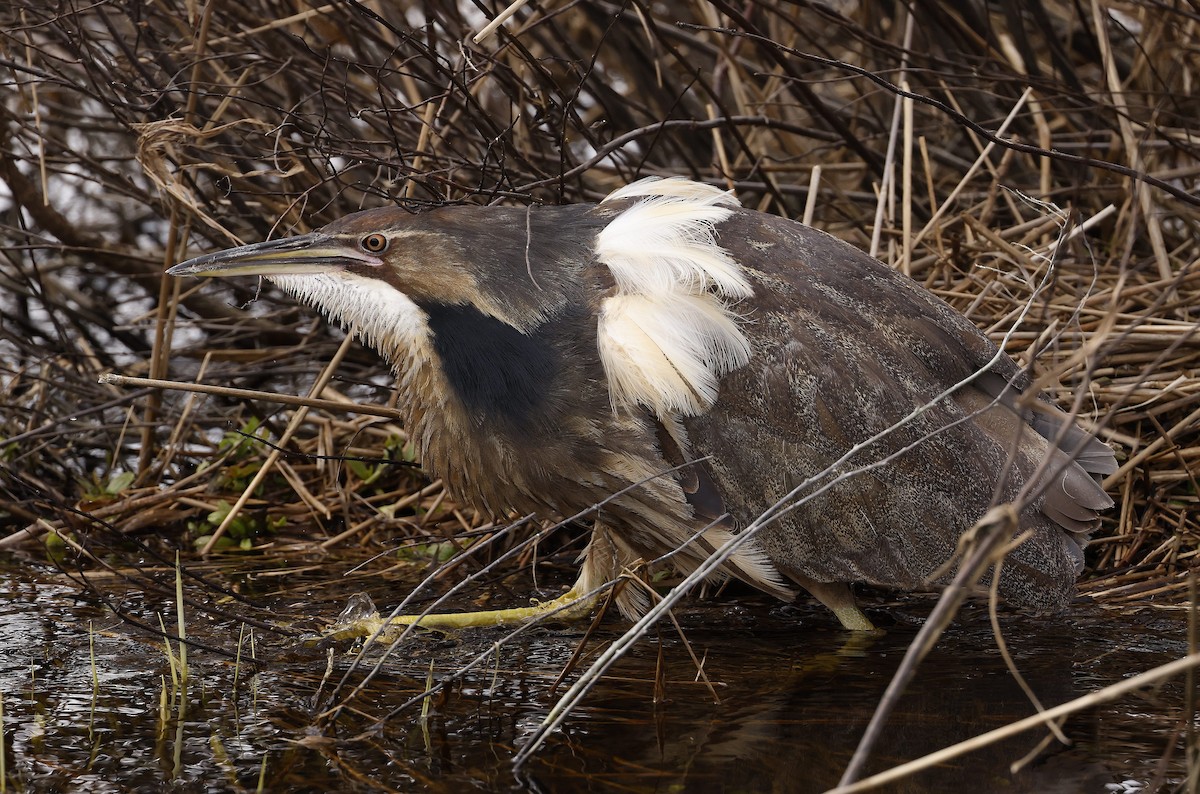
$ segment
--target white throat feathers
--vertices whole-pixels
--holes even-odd
[[[299,300],[312,305],[344,329],[349,328],[368,346],[380,352],[401,378],[417,364],[428,360],[429,327],[427,314],[405,294],[380,281],[346,272],[334,274],[272,276],[268,278]]]

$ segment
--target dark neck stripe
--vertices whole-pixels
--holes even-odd
[[[420,306],[427,313],[433,346],[452,389],[477,422],[505,420],[521,427],[529,427],[537,421],[559,370],[559,355],[552,345],[536,335],[526,335],[506,323],[484,314],[473,306],[427,303]]]

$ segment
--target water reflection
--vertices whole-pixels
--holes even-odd
[[[434,696],[424,719],[417,707],[375,724],[399,704],[423,691],[427,677],[442,680],[503,633],[482,630],[457,637],[424,634],[405,643],[333,726],[315,730],[314,694],[329,689],[351,665],[350,647],[314,648],[281,636],[257,635],[258,672],[232,661],[241,626],[196,616],[188,631],[231,657],[194,650],[187,696],[171,696],[170,667],[160,641],[129,628],[67,584],[20,566],[0,566],[0,689],[4,698],[4,738],[9,784],[13,789],[119,791],[166,784],[217,791],[265,786],[277,790],[488,790],[527,787],[548,791],[820,791],[836,783],[928,604],[894,605],[871,614],[888,628],[882,635],[852,636],[835,628],[822,610],[771,606],[764,601],[692,605],[678,619],[720,702],[715,702],[673,629],[643,643],[614,668],[517,782],[509,764],[515,748],[534,731],[557,696],[549,690],[574,651],[582,629],[539,630],[502,649],[497,659]],[[1008,766],[1034,749],[1042,735],[1026,734],[925,773],[890,791],[1100,791],[1124,780],[1152,781],[1164,750],[1176,741],[1183,684],[1174,680],[1151,695],[1132,698],[1071,719],[1064,727],[1073,745],[1051,744],[1015,775]],[[891,720],[869,770],[887,768],[1025,716],[1032,710],[995,649],[985,611],[972,606],[932,653]],[[1022,671],[1045,704],[1054,705],[1186,653],[1182,621],[1165,614],[1118,614],[1083,605],[1064,618],[1006,618],[1006,635]],[[168,605],[146,604],[132,591],[121,595],[121,604],[149,623]],[[305,599],[332,619],[346,596]],[[1182,777],[1179,751],[1166,766],[1168,780]],[[620,627],[615,625],[594,642],[609,642]],[[285,603],[273,604],[267,603],[282,620]]]

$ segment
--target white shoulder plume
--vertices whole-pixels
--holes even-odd
[[[604,301],[599,320],[599,351],[608,379],[614,410],[644,404],[661,417],[701,414],[716,401],[720,376],[747,363],[750,347],[728,302],[751,296],[752,289],[740,266],[717,243],[715,226],[729,217],[738,205],[733,195],[719,189],[680,178],[640,180],[612,193],[602,203],[626,199],[640,199],[621,213],[597,237],[597,256],[613,273],[617,292]]]

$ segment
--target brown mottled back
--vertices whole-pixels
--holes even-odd
[[[802,225],[751,212],[740,212],[720,226],[720,242],[749,272],[756,296],[736,308],[747,315],[753,355],[748,365],[723,379],[720,399],[708,414],[684,420],[695,456],[712,455],[711,473],[739,527],[747,524],[805,480],[829,466],[855,444],[883,431],[990,362],[997,348],[967,320],[914,282],[837,239]],[[835,475],[882,460],[912,445],[888,464],[847,478],[767,528],[761,538],[770,557],[785,573],[821,582],[866,582],[889,587],[917,588],[953,554],[959,537],[995,502],[1012,500],[1052,447],[1016,409],[1014,388],[997,404],[995,390],[1024,381],[1013,359],[1004,354],[988,367],[992,375],[964,388],[834,470]],[[1096,512],[1112,505],[1111,501],[1080,466],[1068,461],[1062,479],[1022,512],[1023,527],[1033,535],[1009,557],[1000,592],[1014,602],[1034,608],[1058,608],[1070,597],[1081,560],[1076,534],[1096,527]],[[1043,504],[1065,502],[1080,517],[1067,531],[1042,511]],[[1086,445],[1101,471],[1112,471],[1112,453],[1093,439]],[[1076,444],[1084,435],[1074,427],[1064,446]],[[828,476],[800,493],[801,499],[829,481]]]

